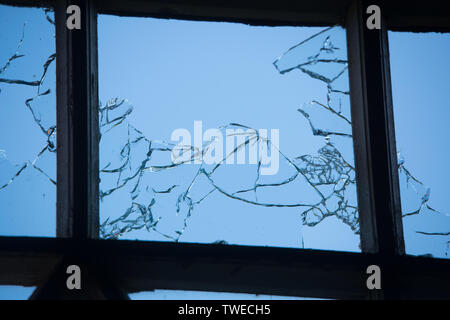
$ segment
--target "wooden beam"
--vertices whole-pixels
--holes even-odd
[[[134,16],[148,16],[166,18],[172,18],[196,20],[229,21],[260,25],[304,25],[319,26],[339,24],[343,22],[343,18],[352,1],[348,0],[318,0],[314,1],[304,0],[295,1],[283,0],[190,0],[174,0],[170,1],[158,0],[96,0],[101,12],[110,14]],[[386,18],[389,29],[407,31],[433,31],[450,32],[450,19],[448,13],[450,9],[450,3],[445,0],[430,0],[425,2],[421,0],[381,0],[377,1],[382,9],[382,14]]]
[[[306,0],[293,1],[287,0],[227,0],[130,0],[95,0],[103,13],[133,16],[149,16],[165,18],[223,21],[230,21],[261,25],[305,25],[320,26],[341,23],[352,0],[318,0],[314,1]],[[381,5],[383,15],[386,19],[389,30],[424,32],[450,32],[450,20],[449,16],[450,4],[447,0],[429,0],[425,2],[421,0],[386,0],[377,2]],[[0,4],[34,7],[53,7],[59,0],[0,0]]]
[[[329,251],[208,244],[192,244],[136,241],[51,239],[47,238],[20,238],[0,237],[0,284],[11,284],[33,286],[41,285],[55,269],[50,267],[57,265],[65,257],[66,261],[78,261],[96,267],[100,274],[106,274],[105,279],[114,279],[114,286],[128,292],[149,291],[157,289],[197,290],[227,292],[234,292],[326,298],[349,299],[365,299],[370,292],[366,287],[367,267],[373,264],[384,266],[390,264],[395,266],[393,274],[398,279],[394,285],[404,298],[423,299],[429,298],[440,299],[450,299],[450,260],[421,257],[399,256],[394,257],[377,254],[365,254]],[[384,270],[381,268],[382,286],[385,282]]]
[[[190,0],[174,0],[170,1],[158,0],[132,0],[128,1],[116,0],[96,0],[100,12],[105,13],[126,16],[147,16],[165,18],[173,18],[195,20],[240,22],[253,25],[299,25],[326,26],[343,23],[343,18],[351,0],[343,0],[337,1],[333,0],[299,1],[280,0],[276,1],[270,0]]]
[[[397,0],[395,1],[382,1],[380,5],[382,10],[382,13],[386,21],[388,30],[422,32],[450,32],[450,2],[446,0],[431,0],[427,1],[419,0]]]

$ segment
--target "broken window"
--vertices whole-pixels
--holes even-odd
[[[430,255],[434,257],[448,257],[450,236],[450,207],[448,203],[448,181],[450,181],[450,171],[448,167],[448,159],[450,159],[450,150],[448,146],[450,110],[450,104],[447,96],[450,89],[450,63],[448,59],[450,55],[450,34],[390,32],[389,39],[393,95],[400,186],[406,253],[417,255]]]
[[[0,41],[1,45],[0,56],[0,235],[55,236],[56,228],[56,126],[55,62],[54,15],[51,9],[23,8],[0,5]]]
[[[99,71],[97,67],[97,37],[90,32],[94,19],[81,19],[82,32],[65,30],[66,7],[58,2],[58,49],[67,54],[67,63],[62,64],[58,74],[65,79],[57,90],[63,101],[75,97],[73,114],[59,131],[83,147],[77,156],[65,149],[59,160],[68,160],[82,179],[73,181],[67,171],[58,173],[74,196],[59,198],[60,208],[78,208],[59,212],[58,234],[70,236],[74,245],[97,229],[96,213],[100,215],[100,236],[104,239],[131,239],[254,245],[359,251],[359,225],[352,143],[353,138],[365,148],[367,143],[363,136],[352,136],[350,113],[345,32],[342,28],[260,27],[226,23],[99,16]],[[0,51],[0,131],[0,235],[55,235],[54,213],[56,198],[56,125],[54,109],[55,79],[54,17],[52,10],[0,7],[0,19],[2,47]],[[421,43],[417,34],[412,37],[416,45],[409,48],[398,33],[391,33],[394,81],[399,166],[407,253],[444,257],[449,249],[448,214],[442,199],[447,172],[445,162],[446,111],[443,93],[448,91],[447,69],[448,39],[441,35],[425,35],[440,38],[438,43]],[[316,10],[313,18],[300,12],[303,6],[276,5],[268,23],[302,21],[320,26],[326,21],[346,21],[355,66],[352,70],[354,92],[359,97],[371,96],[364,109],[382,97],[383,90],[365,85],[372,76],[386,80],[390,74],[380,75],[381,69],[368,67],[367,58],[380,66],[387,43],[376,43],[384,34],[368,35],[363,21],[352,20],[367,13],[357,2],[347,11],[328,5]],[[106,13],[187,17],[196,12],[206,19],[219,18],[243,21],[267,21],[267,7],[239,5],[235,13],[224,7],[198,3],[180,7],[171,3],[155,7],[141,2],[132,8],[120,2],[95,6],[79,2],[83,13],[90,17],[98,12]],[[362,185],[364,206],[387,205],[391,197],[380,197],[379,193],[387,183],[384,168],[388,159],[372,154],[363,155],[357,164],[368,169],[360,174],[373,188]],[[385,250],[398,249],[390,240],[400,241],[398,233],[377,231],[380,238],[369,233],[375,230],[373,218],[389,219],[369,210],[363,238],[368,240],[367,250],[381,249],[373,258],[382,262]],[[429,268],[431,285],[419,284],[426,291],[418,296],[443,293],[440,281],[445,262],[399,257],[399,264],[412,262],[408,275],[418,279],[417,268]],[[303,269],[309,271],[324,261],[331,265],[342,257],[343,263],[335,275],[354,276],[365,257],[313,252],[311,257],[324,256]],[[37,252],[20,244],[35,240],[5,238],[7,263],[21,264],[7,253],[29,257],[31,262],[54,250],[62,240],[47,241],[50,247]],[[97,75],[100,79],[99,123],[100,129],[100,193],[89,185],[87,192],[80,183],[97,179],[91,168],[97,164],[95,117],[91,117],[92,97],[96,95]],[[319,280],[319,288],[305,287],[303,291],[322,296],[364,297],[360,288],[333,282],[329,290]],[[434,23],[427,14],[405,25],[399,10],[385,5],[385,12],[401,29],[432,28],[442,24],[440,15]],[[7,284],[42,284],[42,270],[22,270],[2,280]],[[187,289],[203,282],[194,274],[206,266],[214,273],[219,273],[227,257],[219,264],[202,263],[185,274],[190,280],[178,287]],[[385,117],[375,117],[369,112],[356,130],[372,135],[383,129]],[[130,282],[148,277],[142,272],[134,278],[112,268],[110,276],[122,279],[125,290],[152,290],[151,284],[137,288]],[[276,288],[283,263],[263,287],[264,292],[289,291],[287,287]],[[131,248],[137,258],[161,246],[156,243],[139,243]],[[155,290],[157,294],[194,296],[203,292]],[[141,258],[124,264],[134,270],[145,269]],[[360,51],[372,44],[382,50],[363,56]],[[229,287],[223,282],[206,285],[204,289],[219,290]],[[409,106],[417,102],[437,109],[419,108],[410,112]],[[97,243],[106,250],[114,249],[115,243]],[[163,286],[171,283],[163,273],[158,278]],[[240,248],[250,255],[260,254],[257,249]],[[12,292],[12,287],[2,286],[0,296]],[[29,1],[6,1],[18,5],[35,5]],[[252,284],[235,285],[230,286],[240,291]],[[163,265],[176,266],[178,262],[169,258]],[[382,135],[380,141],[384,145],[393,139]],[[383,181],[374,181],[372,175],[383,174]],[[99,197],[101,212],[91,202]],[[416,296],[421,289],[417,288],[407,295]],[[193,248],[180,246],[183,252],[188,253]],[[239,267],[246,263],[237,254]],[[388,121],[391,106],[386,104]],[[65,102],[57,110],[64,112]],[[436,172],[442,183],[436,183]],[[61,254],[74,254],[64,249]]]
[[[359,251],[359,229],[351,127],[345,30],[339,27],[323,28],[291,27],[260,27],[229,23],[130,18],[99,15],[99,118],[101,135],[100,144],[100,209],[101,237],[110,238],[275,246]]]

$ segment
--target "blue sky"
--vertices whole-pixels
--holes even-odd
[[[423,254],[430,253],[438,257],[446,258],[445,253],[448,249],[444,241],[450,241],[449,237],[433,237],[417,234],[416,230],[430,232],[450,232],[450,207],[448,202],[449,194],[448,183],[450,179],[450,171],[448,164],[450,157],[450,150],[448,140],[450,136],[450,127],[448,123],[450,116],[450,103],[447,96],[450,91],[450,34],[428,33],[413,33],[389,32],[391,70],[397,149],[403,156],[405,160],[405,165],[415,177],[422,181],[431,191],[429,205],[443,214],[438,214],[426,209],[419,215],[407,217],[403,219],[406,249],[408,254]],[[401,179],[402,208],[408,207],[412,203],[417,203],[417,197]]]
[[[153,19],[125,18],[104,15],[99,17],[99,96],[104,105],[109,98],[127,98],[134,109],[128,120],[150,140],[170,140],[171,134],[176,128],[185,128],[192,132],[194,120],[202,120],[204,129],[215,128],[231,123],[239,123],[253,128],[280,129],[280,150],[292,158],[305,154],[315,154],[324,143],[324,137],[313,137],[307,122],[297,110],[304,103],[316,100],[326,103],[326,86],[319,81],[295,72],[280,75],[272,64],[288,48],[326,28],[264,27],[251,27],[241,24],[198,22]],[[246,204],[227,198],[216,192],[196,208],[180,241],[193,242],[211,242],[222,240],[235,244],[279,246],[358,251],[358,237],[346,226],[333,217],[326,219],[314,228],[302,226],[299,208],[268,208]],[[270,189],[270,195],[259,192],[259,196],[274,202],[291,203],[300,200],[310,203],[316,197],[313,190],[300,181],[289,188]],[[217,173],[219,184],[231,189],[235,186],[244,188],[253,183],[256,165],[230,166]],[[198,167],[190,164],[188,170],[152,174],[149,184],[154,189],[163,190],[174,184],[181,185],[190,182]],[[162,216],[161,230],[168,233],[173,232],[174,224],[181,223],[183,219],[175,217],[176,191],[172,199],[169,195],[156,203],[155,215]],[[115,194],[101,202],[101,222],[109,216],[116,217],[124,212],[131,202],[129,191]],[[120,137],[100,144],[101,166],[110,162],[110,150],[116,148]],[[166,240],[158,234],[139,231],[128,234],[127,239]],[[272,177],[265,177],[266,181],[280,181],[293,172],[281,159],[279,173]],[[345,46],[345,31],[341,28],[332,34]],[[209,190],[206,183],[199,183],[197,199]],[[354,158],[350,151],[350,162]],[[327,125],[334,127],[330,120]],[[324,232],[331,236],[323,237]]]
[[[324,28],[290,27],[251,27],[241,24],[179,21],[143,18],[129,18],[101,15],[99,21],[99,96],[103,105],[111,98],[126,98],[135,109],[127,120],[149,139],[170,141],[171,132],[180,127],[193,132],[193,120],[203,120],[204,130],[235,122],[257,128],[280,129],[280,150],[293,157],[305,154],[315,154],[324,143],[324,137],[313,137],[308,123],[296,109],[313,100],[326,103],[326,86],[296,70],[281,76],[272,64],[287,49],[315,34]],[[447,139],[450,135],[450,128],[447,124],[450,114],[447,94],[450,88],[450,36],[446,34],[418,34],[389,32],[397,148],[405,159],[405,166],[431,190],[430,207],[449,214],[447,182],[450,178],[450,171],[446,165],[450,155]],[[333,217],[326,219],[313,228],[302,226],[299,208],[268,208],[246,204],[215,193],[197,206],[180,241],[206,243],[221,240],[236,244],[357,251],[359,240],[349,227]],[[30,166],[6,188],[0,191],[0,235],[55,236],[56,189],[46,177]],[[12,62],[0,78],[39,80],[43,63],[54,50],[53,28],[41,9],[23,9],[0,6],[0,27],[8,32],[1,32],[0,68],[15,51],[24,29],[24,40],[18,52],[26,56]],[[37,95],[36,88],[0,83],[0,163],[0,186],[7,182],[24,163],[33,160],[46,143],[46,138],[33,121],[24,101]],[[424,209],[421,214],[404,219],[407,252],[411,254],[431,253],[435,256],[445,257],[445,238],[419,235],[415,231],[448,232],[450,217]],[[184,221],[174,210],[176,195],[159,196],[154,214],[161,217],[161,231],[172,234]],[[199,167],[190,165],[179,171],[148,175],[147,185],[161,190],[175,184],[185,186]],[[45,129],[55,123],[54,62],[50,68],[43,87],[52,89],[52,94],[33,102],[32,106],[38,110]],[[229,166],[217,174],[219,182],[228,188],[247,186],[256,167],[249,165]],[[277,192],[261,193],[259,197],[282,202],[313,200],[314,194],[300,183]],[[118,217],[130,204],[129,188],[127,192],[118,192],[101,203],[101,222],[108,217]],[[56,174],[56,157],[47,151],[35,164],[55,180]],[[114,141],[122,141],[122,137],[112,135],[101,147],[101,164],[118,151]],[[124,238],[146,240],[167,240],[156,233],[140,230],[127,234]],[[402,201],[405,208],[417,203],[417,196],[402,183]],[[280,158],[280,170],[277,176],[263,178],[270,182],[289,176],[289,168]],[[0,286],[0,298],[20,297],[21,290]],[[353,162],[351,144],[339,141],[337,145],[344,150],[348,161]],[[331,38],[345,47],[345,30],[334,31]],[[205,181],[193,194],[199,196],[209,189]],[[319,122],[329,129],[336,123],[328,118]],[[159,291],[155,297],[173,297],[171,293]]]
[[[35,97],[38,93],[36,87],[1,83],[0,102],[1,113],[0,122],[0,151],[0,177],[0,186],[5,185],[24,164],[29,164],[20,176],[6,188],[0,191],[0,235],[55,236],[56,232],[56,187],[49,182],[48,178],[30,165],[47,143],[47,137],[35,122],[31,113],[25,104],[25,100]],[[39,9],[13,8],[5,6],[0,6],[0,40],[2,44],[0,52],[1,69],[10,57],[17,51],[24,56],[14,60],[6,70],[0,74],[0,78],[15,79],[34,81],[41,79],[42,67],[49,56],[55,52],[54,29],[52,25],[46,21],[43,10]],[[46,77],[43,83],[41,93],[50,88],[51,93],[34,100],[30,103],[45,130],[56,124],[55,65],[54,61],[50,66]],[[34,164],[56,180],[56,154],[46,151]],[[23,33],[23,41],[19,49],[17,48]]]

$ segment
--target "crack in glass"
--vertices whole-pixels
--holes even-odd
[[[0,69],[0,83],[13,85],[30,86],[36,88],[36,95],[25,99],[24,104],[31,114],[35,125],[39,127],[45,141],[42,146],[41,151],[33,158],[21,164],[19,169],[4,183],[0,185],[0,191],[13,183],[15,179],[25,172],[27,168],[32,168],[47,178],[50,183],[56,186],[56,180],[53,178],[37,165],[38,160],[47,153],[56,153],[56,124],[45,124],[42,119],[42,115],[36,107],[34,103],[42,97],[52,94],[51,88],[44,88],[44,82],[49,67],[56,60],[56,53],[51,53],[43,64],[41,73],[37,80],[16,79],[2,76],[16,63],[19,63],[21,58],[26,57],[26,54],[20,53],[22,45],[24,41],[26,28],[26,23],[24,23],[21,37],[18,42],[16,51],[10,56]],[[54,24],[52,19],[53,13],[53,9],[45,8],[44,11],[47,21]],[[7,159],[7,150],[0,150],[0,158]],[[0,91],[0,94],[7,94],[4,92]]]
[[[355,234],[359,234],[358,211],[356,200],[355,167],[336,146],[336,140],[352,145],[348,79],[348,63],[345,52],[333,38],[333,31],[338,27],[330,27],[295,45],[280,56],[273,64],[280,75],[297,71],[321,82],[328,90],[323,102],[312,100],[298,108],[299,114],[308,121],[313,135],[324,137],[324,144],[314,155],[308,154],[289,157],[277,149],[281,159],[287,163],[293,172],[289,177],[275,182],[267,183],[261,182],[261,158],[258,159],[251,187],[231,190],[216,181],[214,174],[227,160],[245,147],[261,143],[271,146],[271,139],[258,134],[257,130],[240,123],[230,123],[218,128],[227,136],[227,129],[242,129],[245,140],[239,144],[218,163],[213,166],[200,165],[193,178],[184,186],[175,184],[162,188],[154,186],[145,179],[146,175],[172,170],[196,159],[200,151],[191,146],[185,146],[184,152],[193,152],[189,159],[177,163],[160,161],[160,154],[170,155],[176,145],[169,142],[149,139],[128,121],[128,116],[133,112],[133,108],[126,99],[113,98],[99,108],[100,143],[113,131],[119,132],[124,140],[119,142],[119,152],[100,168],[100,201],[114,193],[122,191],[130,192],[131,200],[127,209],[116,219],[107,218],[100,224],[100,237],[106,239],[116,239],[131,231],[145,228],[176,242],[180,240],[196,207],[215,192],[234,200],[265,207],[294,207],[299,208],[303,225],[314,227],[327,217],[334,216],[351,228]],[[15,51],[0,68],[0,83],[36,87],[36,95],[25,99],[25,104],[44,137],[45,142],[37,155],[23,164],[4,184],[0,185],[0,191],[6,188],[29,167],[34,169],[46,177],[51,184],[56,185],[56,181],[35,163],[46,153],[56,153],[56,125],[43,123],[41,114],[33,107],[35,101],[51,93],[51,89],[44,89],[43,85],[48,68],[55,60],[56,54],[52,53],[43,64],[39,80],[19,79],[2,76],[9,68],[26,55],[20,51],[25,38],[25,23]],[[257,196],[257,191],[291,184],[301,178],[320,197],[317,202],[269,202]],[[429,205],[430,190],[404,166],[404,159],[399,153],[398,162],[400,180],[404,180],[418,198],[411,209],[403,213],[403,217],[420,214],[425,208],[439,214],[443,214]],[[176,213],[182,217],[182,225],[171,234],[163,233],[157,229],[162,217],[152,209],[167,194],[176,194]],[[201,194],[191,194],[195,184],[208,184],[208,191]],[[449,232],[426,232],[418,229],[419,234],[447,237]],[[49,23],[54,24],[52,9],[44,9],[45,18]],[[320,121],[325,118],[333,119],[333,128],[323,127]],[[203,144],[202,154],[208,152],[213,140]],[[7,158],[6,150],[0,149],[0,158]],[[227,244],[226,240],[219,240],[215,243]]]
[[[127,117],[133,112],[133,108],[126,99],[112,99],[99,108],[100,129],[102,137],[112,130],[118,130],[121,125],[127,137],[118,155],[117,163],[108,162],[100,171],[101,181],[100,200],[130,184],[132,202],[126,211],[118,219],[103,221],[100,228],[102,238],[115,239],[132,230],[145,228],[149,231],[159,232],[157,226],[163,217],[155,215],[152,208],[159,199],[159,194],[177,193],[176,207],[178,215],[183,211],[184,218],[181,228],[175,231],[175,235],[163,234],[166,238],[179,241],[196,206],[206,199],[212,193],[217,192],[228,198],[258,206],[271,207],[297,207],[301,210],[302,224],[313,227],[328,217],[335,216],[350,227],[355,233],[359,233],[358,212],[355,194],[356,190],[355,169],[336,147],[334,141],[335,136],[342,137],[351,144],[351,126],[348,96],[347,66],[346,53],[333,43],[332,34],[335,28],[331,27],[293,47],[283,54],[273,63],[278,73],[283,74],[297,70],[324,83],[327,88],[327,96],[324,103],[313,101],[298,108],[298,113],[309,121],[313,135],[325,137],[325,145],[314,155],[308,154],[290,158],[277,148],[281,158],[292,168],[292,175],[285,179],[270,183],[260,183],[261,158],[258,160],[251,188],[229,190],[215,181],[214,172],[242,148],[260,143],[271,145],[271,139],[259,136],[257,130],[238,123],[230,123],[219,128],[227,137],[227,129],[247,129],[245,141],[237,145],[233,151],[225,155],[221,162],[208,169],[202,164],[186,188],[182,189],[177,185],[170,186],[166,189],[157,191],[151,186],[141,184],[143,175],[175,168],[195,160],[199,151],[187,145],[185,151],[194,151],[193,155],[183,162],[152,165],[152,158],[157,153],[169,153],[173,151],[174,144],[162,141],[149,140],[140,131],[127,121]],[[284,202],[276,203],[259,199],[256,194],[258,189],[271,188],[289,184],[302,178],[319,196],[319,200],[314,202]],[[321,128],[312,117],[317,113],[333,117],[339,122],[338,130]],[[196,197],[191,196],[190,191],[196,183],[209,183],[210,190]],[[142,197],[143,201],[136,201],[144,190],[153,190],[152,196]],[[208,152],[209,143],[203,145],[202,154]],[[140,160],[134,159],[136,152],[143,156]],[[114,183],[110,184],[103,183],[105,179]]]
[[[213,193],[218,193],[234,200],[265,207],[298,207],[301,213],[302,224],[313,227],[328,217],[335,216],[359,235],[358,210],[356,199],[355,167],[348,161],[336,146],[337,140],[351,146],[352,138],[348,80],[348,63],[345,50],[341,50],[342,44],[334,41],[333,32],[337,27],[330,27],[295,45],[282,54],[273,64],[276,70],[282,75],[294,71],[298,71],[322,83],[326,88],[327,93],[324,102],[314,100],[303,104],[298,110],[299,114],[307,120],[313,135],[325,137],[324,144],[314,155],[308,154],[290,158],[283,154],[282,150],[278,150],[280,157],[293,169],[290,177],[271,183],[260,183],[261,158],[258,161],[253,179],[253,184],[250,188],[230,190],[215,181],[214,173],[231,156],[247,146],[262,143],[271,144],[270,139],[264,139],[257,134],[257,130],[241,124],[231,123],[219,128],[226,134],[226,129],[249,129],[245,141],[239,145],[229,154],[225,155],[221,162],[208,169],[202,164],[191,181],[185,187],[175,184],[160,190],[149,184],[142,183],[142,177],[146,174],[168,170],[190,163],[198,157],[198,151],[192,146],[185,146],[185,152],[195,151],[186,161],[179,163],[152,164],[152,158],[158,153],[171,153],[176,145],[163,141],[149,140],[126,119],[134,110],[126,99],[114,98],[99,108],[100,127],[102,136],[111,130],[117,130],[119,126],[124,126],[123,132],[127,137],[118,155],[117,163],[108,162],[100,171],[101,181],[101,199],[128,186],[133,200],[127,210],[117,219],[106,218],[102,223],[100,229],[102,239],[116,239],[133,230],[145,228],[149,231],[157,232],[174,241],[180,240],[196,207]],[[257,189],[274,188],[292,183],[302,178],[319,196],[319,200],[315,202],[272,203],[257,197]],[[154,212],[153,208],[163,194],[176,193],[177,214],[183,213],[183,224],[173,235],[158,231],[158,224],[163,217]],[[189,193],[196,183],[209,183],[210,190],[195,197]],[[419,180],[411,178],[409,171],[399,161],[400,175],[421,184]],[[403,215],[418,214],[423,206],[429,207],[427,197],[422,197],[422,201],[415,211]],[[320,120],[333,118],[333,128],[324,127]],[[140,198],[141,192],[152,191],[152,196]],[[208,151],[208,145],[203,144],[203,152]],[[140,160],[133,159],[139,152],[141,156]],[[113,184],[103,183],[105,178]],[[223,240],[217,240],[221,243],[228,243]]]

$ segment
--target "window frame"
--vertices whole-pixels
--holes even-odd
[[[90,0],[60,1],[0,0],[2,4],[25,6],[49,6],[54,8],[57,58],[57,238],[0,237],[0,284],[39,286],[31,298],[73,297],[74,293],[65,289],[65,265],[77,263],[90,271],[89,290],[79,294],[83,297],[126,298],[128,293],[156,289],[202,290],[345,299],[450,298],[450,260],[405,255],[401,211],[389,62],[387,30],[434,31],[450,31],[450,23],[438,1],[429,0],[424,10],[420,3],[357,0],[277,1],[263,0],[259,1],[181,0],[166,1],[158,0]],[[97,13],[197,20],[242,22],[255,25],[277,25],[320,26],[340,24],[346,27],[349,71],[351,110],[361,236],[361,253],[298,249],[251,247],[233,245],[166,243],[147,241],[99,240],[98,105],[97,19]],[[366,286],[366,268],[373,264],[380,265],[383,276],[382,291],[369,291]],[[378,3],[383,17],[381,30],[366,29],[366,6]],[[66,25],[66,9],[71,3],[81,7],[81,30],[67,30]]]

